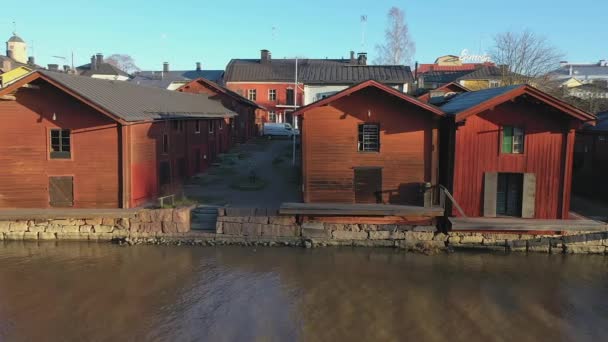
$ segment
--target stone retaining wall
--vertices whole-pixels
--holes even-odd
[[[101,217],[93,217],[94,215],[85,215],[81,218],[61,218],[61,215],[54,215],[43,218],[32,219],[19,218],[9,221],[0,221],[0,240],[96,240],[107,241],[129,237],[142,237],[166,234],[185,233],[190,231],[190,215],[191,207],[186,208],[166,209],[143,209],[136,212],[124,211],[117,211],[111,214],[106,214]]]

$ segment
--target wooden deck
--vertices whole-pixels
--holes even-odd
[[[452,224],[452,231],[604,231],[608,230],[608,224],[601,222],[588,219],[554,220],[531,219],[513,218],[473,218],[451,217],[449,219]]]
[[[284,215],[298,215],[321,216],[385,216],[408,217],[434,217],[443,216],[444,212],[443,208],[439,207],[433,207],[427,208],[419,206],[397,205],[373,204],[355,204],[333,203],[283,203],[279,210],[279,214]]]

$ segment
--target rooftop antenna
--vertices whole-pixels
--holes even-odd
[[[361,28],[361,46],[362,50],[360,51],[364,52],[365,50],[365,38],[367,19],[367,15],[362,15],[360,16]]]
[[[13,27],[13,35],[16,35],[17,30],[16,21],[14,20],[12,21]]]

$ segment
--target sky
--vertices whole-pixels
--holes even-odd
[[[482,54],[491,48],[493,35],[500,32],[530,30],[545,37],[565,55],[565,60],[577,62],[596,62],[601,59],[608,59],[608,26],[605,22],[608,14],[608,0],[500,0],[412,0],[408,1],[364,0],[213,0],[140,1],[136,0],[29,0],[12,2],[8,11],[5,5],[0,22],[0,39],[9,39],[16,22],[16,32],[28,43],[29,54],[35,56],[37,64],[70,64],[73,53],[75,66],[88,63],[92,54],[102,53],[106,56],[116,53],[131,55],[142,70],[160,70],[164,61],[169,62],[172,70],[192,70],[199,61],[205,69],[224,69],[231,58],[259,58],[259,49],[270,49],[274,58],[306,57],[311,58],[347,58],[351,50],[368,52],[370,61],[375,57],[375,44],[383,43],[388,11],[393,5],[403,9],[416,50],[413,60],[430,64],[439,56],[449,54],[459,55],[464,48],[471,54]],[[361,15],[367,16],[367,23],[361,24]]]

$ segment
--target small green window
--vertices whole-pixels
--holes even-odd
[[[502,134],[502,153],[513,154],[519,154],[523,153],[524,147],[524,130],[521,128],[510,126],[504,126]]]

